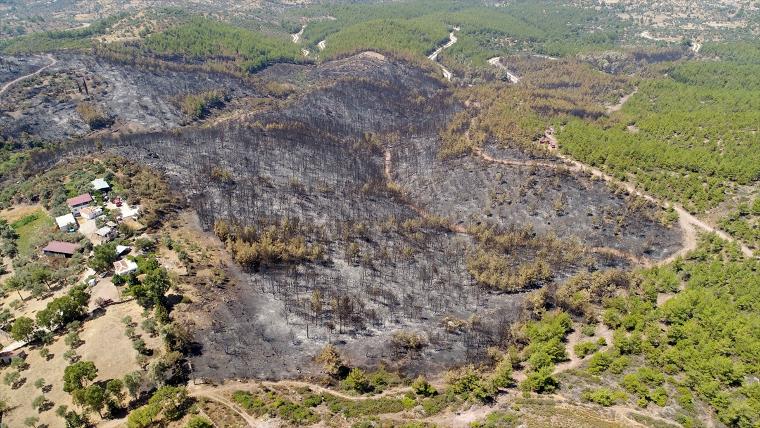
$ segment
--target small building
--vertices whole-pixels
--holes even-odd
[[[126,206],[121,207],[122,219],[133,218],[138,218],[141,212],[140,206],[139,205],[135,205],[131,206],[126,205]]]
[[[103,208],[96,206],[88,206],[80,209],[80,215],[84,218],[91,220],[96,218],[103,214]]]
[[[93,199],[89,193],[87,193],[68,199],[67,204],[72,212],[75,216],[79,214],[82,208],[89,206]]]
[[[99,192],[103,192],[104,193],[110,191],[110,186],[105,180],[101,178],[97,178],[91,182],[92,185],[94,190]]]
[[[78,230],[78,224],[73,214],[69,213],[62,216],[56,217],[55,221],[60,230],[66,232],[72,232]]]
[[[109,227],[115,228],[119,225],[115,222],[113,221],[108,220],[105,225]]]
[[[113,263],[115,274],[121,276],[128,275],[128,274],[136,272],[138,268],[137,263],[131,260],[123,259],[117,261]]]
[[[117,245],[115,250],[117,257],[119,257],[131,251],[131,247],[127,246],[119,245]]]
[[[58,257],[62,257],[69,258],[73,256],[79,248],[79,245],[66,242],[58,241],[50,241],[47,246],[42,249],[43,253],[47,256]]]
[[[11,363],[13,359],[19,358],[24,359],[27,357],[27,353],[22,350],[4,350],[0,352],[0,364],[7,365]]]
[[[109,240],[113,238],[115,234],[115,230],[112,228],[108,226],[104,226],[98,229],[97,229],[95,233],[102,238],[106,239],[104,240]]]

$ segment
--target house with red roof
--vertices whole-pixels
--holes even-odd
[[[75,216],[79,214],[82,208],[89,206],[89,204],[93,202],[93,199],[89,193],[85,193],[69,199],[67,200],[67,204],[72,212]]]
[[[43,252],[46,256],[59,257],[63,257],[68,258],[73,256],[79,248],[79,245],[66,242],[58,241],[50,241],[47,246],[43,248]]]

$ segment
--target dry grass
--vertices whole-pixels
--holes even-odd
[[[198,402],[198,406],[207,417],[218,427],[243,428],[247,426],[245,420],[226,405],[217,402],[209,399],[202,398]]]
[[[31,205],[27,204],[15,204],[13,207],[0,211],[0,218],[7,220],[10,224],[33,213],[41,210],[43,211],[45,210],[43,206],[39,204],[35,204]]]
[[[49,361],[40,357],[39,348],[27,351],[29,368],[21,373],[28,380],[16,391],[5,385],[0,385],[0,394],[7,399],[13,410],[7,414],[4,420],[10,427],[22,426],[25,419],[31,416],[38,416],[41,424],[46,424],[50,427],[62,426],[62,420],[55,415],[55,406],[64,404],[73,409],[70,395],[63,391],[63,371],[69,364],[62,356],[68,349],[61,334],[48,348],[53,356]],[[125,327],[121,319],[128,315],[138,322],[141,318],[141,309],[135,301],[109,307],[103,316],[85,322],[79,336],[85,343],[75,350],[84,361],[93,361],[98,369],[98,380],[104,380],[123,377],[127,373],[138,370],[137,353],[132,347],[131,340],[124,335]],[[34,385],[35,380],[43,378],[53,387],[45,396],[53,402],[54,408],[39,414],[31,405],[31,401],[41,393]],[[160,337],[151,338],[138,327],[137,331],[141,334],[148,347],[157,350],[161,349]],[[97,414],[90,416],[96,421]],[[4,375],[9,369],[0,372]]]
[[[607,415],[583,406],[566,403],[558,403],[551,400],[518,400],[516,404],[519,408],[520,421],[528,428],[617,428],[621,428],[627,425],[617,421],[615,415]]]

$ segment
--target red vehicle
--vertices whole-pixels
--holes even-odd
[[[122,206],[122,202],[121,198],[118,198],[118,197],[114,199],[114,203],[117,207],[121,207]]]

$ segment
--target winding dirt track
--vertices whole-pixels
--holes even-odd
[[[351,395],[309,382],[289,380],[277,381],[279,382],[266,381],[230,382],[219,386],[211,385],[189,385],[189,396],[196,398],[203,398],[212,400],[229,408],[244,419],[247,424],[251,427],[259,427],[263,423],[255,417],[249,414],[238,405],[227,398],[224,393],[239,390],[249,390],[255,387],[265,386],[270,388],[277,387],[282,387],[301,388],[306,387],[317,393],[324,394],[330,394],[345,400],[354,401],[361,401],[377,399],[389,396],[399,396],[411,391],[411,387],[397,387],[386,390],[379,394],[367,396],[359,396]]]
[[[192,397],[202,397],[216,402],[229,408],[243,419],[250,427],[255,427],[259,425],[256,418],[250,415],[234,403],[228,400],[217,391],[209,390],[208,391],[196,392],[192,392],[188,395]]]
[[[607,115],[609,115],[614,112],[621,110],[622,108],[629,99],[638,92],[638,88],[635,88],[632,92],[622,97],[617,104],[608,107],[606,111]]]
[[[510,82],[515,84],[520,82],[520,77],[511,72],[505,65],[501,63],[501,57],[493,57],[488,60],[488,63],[492,65],[505,71]]]
[[[50,63],[40,68],[36,71],[32,73],[19,77],[7,83],[0,88],[0,95],[6,92],[11,86],[24,80],[30,78],[39,74],[48,68],[54,65],[59,61],[50,54],[46,55],[51,61]]]
[[[558,158],[565,163],[555,163],[539,161],[526,161],[495,158],[485,152],[480,148],[474,148],[474,154],[485,161],[510,166],[530,166],[546,168],[563,169],[573,172],[582,173],[588,173],[607,182],[620,187],[630,193],[663,207],[668,208],[672,207],[678,215],[683,237],[683,248],[669,257],[658,262],[658,265],[669,263],[679,257],[684,255],[697,247],[697,232],[701,231],[709,233],[714,233],[725,240],[739,245],[743,254],[748,257],[753,257],[753,251],[743,243],[711,225],[697,218],[679,205],[660,200],[639,190],[631,183],[621,181],[609,175],[597,168],[584,164],[565,155],[557,153]]]
[[[445,78],[450,82],[454,74],[444,66],[438,61],[438,57],[441,52],[446,49],[454,45],[458,40],[455,34],[456,31],[459,31],[459,28],[454,28],[449,35],[449,41],[445,44],[437,49],[430,55],[427,57],[431,60],[437,63],[441,70]]]
[[[668,258],[660,262],[660,264],[666,264],[678,257],[684,255],[697,247],[697,229],[709,233],[714,233],[722,239],[739,245],[743,254],[748,257],[753,257],[753,251],[745,244],[713,226],[699,219],[687,211],[681,206],[670,202],[658,199],[637,189],[632,183],[623,182],[607,174],[595,167],[588,166],[565,155],[559,154],[559,158],[573,166],[574,170],[587,172],[608,182],[621,187],[630,193],[643,198],[665,208],[673,208],[679,216],[679,223],[683,232],[683,240],[684,246],[680,251]]]

